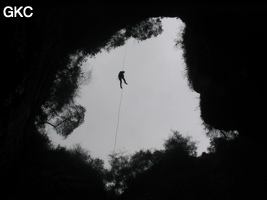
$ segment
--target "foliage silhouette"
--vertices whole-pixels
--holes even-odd
[[[136,199],[211,199],[222,200],[235,199],[263,198],[267,196],[264,184],[260,181],[266,178],[266,149],[246,138],[238,136],[230,138],[226,138],[222,136],[211,137],[211,145],[208,153],[203,152],[199,157],[195,154],[196,144],[190,138],[182,136],[178,131],[173,131],[173,135],[169,139],[165,141],[164,150],[158,151],[142,150],[132,155],[115,154],[111,156],[110,161],[113,165],[108,173],[109,177],[108,182],[113,184],[108,187],[110,199],[123,199],[127,200]]]
[[[267,112],[266,97],[266,46],[267,42],[266,31],[266,4],[219,4],[221,5],[199,3],[185,6],[181,3],[131,5],[133,10],[101,6],[97,9],[89,9],[94,14],[102,13],[96,17],[88,14],[88,6],[58,2],[52,6],[49,4],[35,5],[33,18],[22,18],[7,19],[2,17],[0,21],[2,29],[1,46],[2,65],[1,94],[0,149],[1,197],[9,199],[19,198],[36,199],[80,199],[85,198],[104,199],[106,194],[103,181],[106,172],[103,168],[102,161],[98,159],[92,159],[78,147],[70,151],[60,147],[54,148],[45,135],[40,135],[42,124],[65,116],[65,108],[73,108],[77,106],[74,101],[82,78],[79,66],[87,56],[93,56],[105,49],[110,50],[125,43],[126,38],[133,37],[142,40],[162,33],[160,21],[152,16],[179,16],[186,24],[182,45],[187,66],[188,80],[192,89],[200,94],[201,116],[206,126],[211,130],[220,130],[223,137],[212,137],[210,151],[196,158],[194,144],[190,140],[175,136],[163,151],[142,151],[131,157],[114,159],[114,170],[107,174],[110,179],[112,192],[117,194],[110,198],[131,199],[255,199],[266,198],[265,185],[261,183],[266,179],[266,149],[265,118],[262,114]],[[78,121],[66,131],[61,126],[59,133],[66,136],[84,120],[78,116]],[[126,11],[127,17],[116,17],[110,13]],[[17,4],[13,2],[2,1],[1,6]],[[132,12],[134,17],[129,17]],[[140,16],[135,15],[138,11]]]
[[[136,182],[140,183],[139,181],[149,184],[160,184],[154,181],[155,177],[151,177],[151,173],[162,181],[166,181],[169,177],[168,166],[176,164],[177,165],[184,165],[182,161],[189,159],[195,154],[196,149],[195,142],[192,142],[189,137],[184,137],[179,133],[177,131],[173,131],[173,136],[166,140],[164,144],[165,148],[162,152],[157,150],[153,152],[149,150],[146,151],[142,150],[138,152],[131,156],[125,156],[121,154],[115,154],[111,155],[110,160],[111,168],[108,182],[110,183],[110,187],[107,189],[114,191],[118,195],[125,191],[127,192],[127,188],[133,188],[137,187]],[[155,185],[151,188],[139,188],[139,190],[145,190],[147,192],[156,188],[153,187],[160,187],[160,185]],[[136,198],[134,194],[130,193],[131,198]],[[179,171],[179,167],[177,170]]]
[[[0,125],[1,130],[0,151],[0,165],[4,174],[8,171],[19,154],[23,144],[27,142],[32,124],[36,124],[38,128],[42,128],[49,123],[62,135],[66,137],[79,125],[83,122],[83,109],[75,103],[75,98],[78,93],[80,84],[90,77],[90,72],[86,78],[80,68],[81,64],[86,60],[86,57],[95,55],[103,50],[109,50],[121,45],[123,43],[110,41],[116,41],[116,34],[123,29],[127,30],[127,34],[120,38],[119,41],[124,41],[130,37],[134,37],[143,40],[161,33],[161,27],[160,20],[150,19],[150,16],[134,17],[128,17],[108,16],[108,21],[105,15],[98,17],[91,15],[88,16],[88,8],[79,4],[60,3],[56,2],[52,6],[46,3],[34,3],[34,15],[30,18],[16,18],[8,19],[2,17],[0,22],[2,27],[6,30],[1,38],[2,58],[2,63],[5,67],[1,73],[10,78],[6,81],[2,79],[1,85],[7,85],[2,89],[1,108],[3,112]],[[69,120],[65,128],[56,125],[60,124],[63,125],[64,119],[68,118],[66,109],[73,112],[69,115],[76,116],[71,121]],[[55,123],[56,119],[64,118],[62,122]],[[79,116],[74,108],[80,108]],[[5,7],[7,2],[1,2],[1,6]]]
[[[16,159],[16,166],[12,167],[12,174],[9,174],[8,181],[1,185],[1,197],[5,199],[84,199],[88,198],[101,199],[105,199],[106,195],[104,183],[104,178],[106,171],[104,168],[104,162],[101,160],[92,158],[87,151],[83,149],[78,145],[68,150],[65,148],[60,146],[54,147],[46,135],[39,133],[37,131],[31,134],[31,138],[27,145],[24,146],[20,158]]]
[[[74,129],[81,125],[84,121],[85,111],[86,111],[84,107],[79,105],[66,105],[63,109],[64,111],[54,118],[54,124],[51,122],[44,122],[42,121],[38,123],[38,120],[41,118],[37,118],[37,126],[40,127],[44,128],[43,124],[48,124],[52,126],[56,132],[65,138],[72,133]]]
[[[83,73],[81,66],[88,56],[92,57],[103,50],[110,50],[121,45],[130,37],[134,37],[143,40],[160,34],[162,30],[160,20],[152,19],[148,16],[136,17],[126,17],[122,18],[117,16],[101,16],[88,15],[88,7],[72,4],[55,2],[52,6],[46,3],[34,3],[34,14],[32,18],[15,18],[9,19],[1,17],[0,23],[4,31],[1,40],[1,55],[3,68],[1,73],[10,79],[1,79],[1,85],[5,85],[1,93],[1,108],[2,112],[0,124],[0,152],[1,192],[2,196],[9,196],[31,198],[54,198],[62,196],[72,198],[75,192],[88,197],[89,193],[93,196],[98,192],[98,199],[106,195],[102,185],[103,178],[95,171],[90,169],[90,165],[100,169],[102,165],[101,160],[94,160],[88,164],[80,158],[74,162],[76,155],[61,147],[55,149],[49,146],[45,145],[45,141],[38,143],[39,132],[44,132],[45,124],[50,124],[61,136],[66,137],[83,122],[85,109],[75,103],[75,98],[78,94],[80,85],[90,79],[90,72]],[[126,34],[117,41],[116,34],[124,29]],[[1,6],[11,5],[12,2],[1,1]],[[28,163],[24,162],[22,158],[28,158]],[[39,150],[43,145],[45,146],[41,152]],[[27,165],[31,166],[28,171]],[[78,173],[80,165],[80,174]],[[80,190],[84,192],[76,192]]]
[[[267,63],[265,58],[267,39],[266,29],[262,29],[266,24],[266,12],[255,4],[251,4],[249,8],[235,9],[234,5],[229,8],[227,16],[220,12],[216,13],[197,13],[189,19],[187,19],[186,26],[183,33],[183,40],[176,42],[184,49],[184,57],[186,64],[188,82],[192,89],[200,94],[200,104],[201,116],[208,129],[219,129],[227,132],[237,130],[240,134],[248,136],[257,141],[263,144],[266,139],[266,134],[263,134],[263,126],[265,119],[261,114],[267,111],[266,102],[266,96],[262,95],[266,90],[267,86],[265,80],[267,76],[265,68]],[[247,24],[252,24],[249,29]],[[249,21],[243,21],[246,17]]]
[[[152,36],[156,37],[161,34],[163,30],[160,18],[149,18],[145,20],[134,26],[128,26],[125,28],[119,31],[111,37],[107,43],[107,44],[104,49],[108,51],[119,46],[120,46],[124,45],[126,40],[131,37],[132,37],[138,40],[138,41],[142,41],[151,38]]]

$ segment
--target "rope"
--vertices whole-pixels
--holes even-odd
[[[118,133],[118,130],[120,118],[121,105],[122,103],[123,90],[122,88],[121,94],[119,107],[118,116],[117,123],[116,132],[114,144],[113,153],[114,154],[116,146]]]
[[[114,143],[113,154],[114,154],[116,147],[118,132],[119,125],[120,119],[120,115],[122,100],[123,93],[123,89],[122,88],[121,93],[119,107],[118,116],[116,130],[115,139]],[[123,72],[125,61],[127,49],[127,41],[126,44],[124,55],[122,67],[122,70]]]
[[[124,68],[125,61],[127,49],[127,43],[126,41],[126,46],[124,56],[122,67],[122,71]]]

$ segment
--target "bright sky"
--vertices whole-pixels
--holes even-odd
[[[54,143],[69,147],[79,144],[90,152],[92,157],[104,159],[106,168],[108,165],[108,155],[112,153],[114,146],[121,93],[117,76],[123,65],[124,54],[126,49],[125,65],[124,63],[125,78],[129,85],[123,85],[123,92],[119,124],[117,135],[116,151],[126,151],[127,155],[143,149],[161,149],[165,140],[172,134],[171,130],[178,130],[182,135],[191,136],[193,140],[198,141],[198,153],[204,152],[209,144],[209,140],[205,135],[205,131],[200,118],[200,112],[198,107],[199,101],[199,95],[189,89],[185,75],[185,65],[182,58],[182,50],[175,46],[175,41],[178,37],[178,33],[183,29],[183,23],[178,19],[170,18],[162,20],[163,24],[163,33],[157,37],[141,42],[131,39],[127,41],[127,46],[120,47],[109,52],[104,52],[91,59],[86,62],[83,67],[87,70],[92,69],[92,78],[89,84],[81,88],[80,97],[77,102],[86,108],[85,122],[79,127],[65,140],[56,134],[50,129],[49,135]]]

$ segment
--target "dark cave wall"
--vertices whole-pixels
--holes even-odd
[[[200,94],[200,99],[201,117],[208,126],[223,130],[237,130],[242,134],[258,140],[265,138],[264,127],[266,117],[262,114],[267,111],[266,102],[266,95],[264,94],[267,90],[266,80],[267,76],[265,68],[267,64],[266,56],[267,46],[267,41],[266,12],[263,7],[253,6],[252,3],[250,8],[235,10],[228,12],[215,14],[211,13],[200,14],[196,20],[190,19],[184,34],[184,45],[188,74],[188,78],[192,88]]]
[[[1,107],[3,111],[1,119],[0,165],[8,167],[19,153],[19,149],[27,139],[27,130],[33,125],[35,115],[49,93],[56,71],[62,69],[68,61],[67,57],[78,49],[82,49],[94,54],[101,45],[114,33],[127,25],[136,23],[153,16],[180,17],[187,27],[184,36],[184,43],[185,55],[190,83],[193,89],[200,94],[201,115],[205,123],[218,129],[229,130],[235,129],[253,138],[255,133],[266,138],[263,133],[265,118],[261,115],[267,111],[265,94],[266,90],[266,75],[265,70],[266,62],[266,14],[264,5],[236,4],[217,4],[189,3],[185,4],[180,2],[145,4],[140,5],[130,4],[123,9],[119,6],[114,4],[70,4],[59,2],[52,4],[34,5],[34,17],[30,19],[5,19],[1,15],[1,26],[5,30],[1,39],[2,57],[2,72],[1,85],[5,86],[2,92]],[[16,92],[19,87],[23,88],[22,93]],[[3,1],[1,8],[6,5]]]
[[[29,133],[34,123],[36,114],[39,112],[41,106],[47,99],[57,71],[63,69],[68,63],[69,59],[69,55],[76,53],[78,50],[86,52],[91,55],[98,53],[100,49],[115,32],[123,28],[127,25],[133,25],[145,19],[147,17],[126,17],[122,18],[117,16],[97,16],[89,15],[87,6],[78,4],[50,4],[34,6],[34,17],[29,19],[21,18],[5,18],[1,15],[1,27],[4,27],[4,33],[1,38],[2,60],[1,84],[3,87],[1,98],[1,106],[2,114],[0,120],[0,163],[2,175],[11,168],[19,154],[21,147],[28,144]],[[6,5],[2,3],[1,8]]]

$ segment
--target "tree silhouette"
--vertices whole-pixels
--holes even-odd
[[[104,161],[98,158],[92,158],[89,153],[79,145],[75,145],[73,148],[69,149],[59,146],[53,146],[51,142],[45,134],[40,134],[37,129],[36,132],[31,134],[30,140],[27,145],[22,150],[20,158],[16,160],[16,166],[12,167],[12,174],[10,174],[8,181],[3,185],[1,185],[1,197],[4,199],[74,199],[76,198],[81,199],[92,198],[101,200],[106,198],[104,179],[106,171],[104,168]]]
[[[147,18],[147,19],[134,26],[127,26],[123,29],[119,31],[110,38],[105,47],[105,49],[109,51],[112,49],[125,44],[125,42],[128,38],[132,37],[138,40],[138,41],[142,41],[151,38],[152,36],[156,37],[161,34],[163,30],[160,18]]]
[[[177,131],[172,131],[173,135],[164,142],[164,150],[157,150],[153,151],[149,150],[144,151],[144,150],[139,151],[130,156],[126,156],[121,154],[112,154],[110,160],[111,168],[109,172],[109,182],[112,185],[108,189],[116,194],[115,196],[121,194],[121,199],[137,199],[135,198],[145,199],[149,196],[153,199],[162,199],[169,192],[177,186],[176,180],[182,177],[183,184],[187,187],[190,181],[185,179],[184,174],[189,177],[193,166],[188,168],[189,165],[194,163],[192,159],[196,156],[196,143],[192,141],[190,137],[184,137]],[[172,193],[167,196],[172,197],[176,194]]]
[[[159,161],[162,155],[162,152],[157,150],[153,152],[149,150],[143,151],[145,150],[141,150],[131,155],[126,155],[122,152],[118,153],[114,153],[110,155],[110,158],[109,162],[111,167],[107,174],[106,180],[107,184],[107,190],[114,194],[115,196],[121,194],[127,189],[129,184],[130,184],[134,181],[146,171],[148,170]]]
[[[42,129],[36,130],[36,125],[42,127],[46,123],[52,123],[64,137],[69,135],[73,129],[82,123],[85,109],[75,104],[74,100],[83,77],[79,67],[87,56],[93,56],[105,49],[110,50],[125,43],[126,39],[132,37],[142,40],[160,34],[162,30],[160,20],[151,16],[179,16],[186,24],[182,45],[187,66],[188,80],[192,89],[200,94],[201,116],[206,126],[212,130],[220,130],[219,137],[212,137],[210,152],[195,157],[195,143],[177,134],[165,144],[165,149],[161,151],[141,151],[134,156],[126,158],[114,159],[114,169],[110,180],[121,199],[266,199],[266,190],[263,182],[266,178],[266,151],[264,147],[266,140],[264,114],[267,110],[266,97],[266,46],[267,42],[266,31],[266,4],[219,4],[221,5],[199,3],[191,5],[179,3],[132,5],[126,9],[116,8],[116,3],[106,9],[104,4],[94,9],[82,5],[62,3],[35,5],[33,18],[1,18],[2,35],[1,40],[2,85],[1,96],[0,147],[1,197],[35,199],[86,198],[105,199],[103,179],[105,172],[102,161],[91,159],[79,148],[70,151],[61,147],[53,148],[45,134],[39,135]],[[111,15],[117,11],[126,13],[125,17]],[[1,5],[6,6],[15,2],[2,1]],[[90,13],[101,15],[96,17]]]
[[[197,148],[196,146],[196,142],[193,142],[190,136],[185,137],[181,135],[178,131],[173,131],[172,130],[173,134],[169,139],[165,141],[164,145],[166,153],[167,152],[182,152],[190,156],[196,156],[196,152]]]
[[[47,121],[54,125],[55,117],[64,116],[64,108],[72,107],[75,103],[73,100],[77,94],[80,85],[84,77],[80,69],[80,66],[87,56],[94,56],[106,47],[113,48],[120,45],[120,43],[108,44],[113,36],[119,31],[125,28],[137,27],[142,21],[147,20],[150,16],[134,17],[122,17],[108,15],[108,21],[106,16],[97,17],[93,15],[88,15],[88,7],[77,4],[61,3],[56,3],[52,6],[45,3],[43,4],[34,4],[34,14],[32,18],[12,18],[14,19],[1,18],[0,24],[6,31],[1,39],[2,45],[2,63],[5,67],[1,73],[8,77],[7,81],[2,80],[1,85],[5,85],[2,91],[1,106],[3,113],[0,126],[2,138],[0,142],[0,164],[7,172],[14,161],[16,156],[18,156],[24,142],[27,142],[28,132],[34,123],[42,128]],[[145,27],[134,34],[134,30],[123,39],[131,37],[131,34],[142,39],[152,36],[150,28],[159,27],[160,25],[159,21],[148,20],[146,24],[139,25]],[[71,132],[70,127],[74,128],[77,127],[77,123],[71,127],[68,123],[68,133],[59,133],[66,136]],[[151,31],[159,33],[160,28]],[[1,5],[6,6],[3,2]]]
[[[74,129],[81,125],[84,122],[85,108],[79,105],[73,105],[75,106],[70,106],[62,113],[64,114],[56,118],[55,125],[53,125],[53,127],[56,131],[59,134],[65,137],[66,137],[72,133]]]
[[[228,8],[228,14],[219,13],[197,13],[191,18],[185,18],[186,27],[185,27],[182,41],[178,42],[184,50],[184,57],[186,64],[186,68],[189,85],[192,89],[200,94],[200,104],[201,116],[206,126],[228,132],[237,130],[242,135],[250,136],[252,140],[257,140],[264,145],[260,137],[266,139],[266,135],[262,134],[263,130],[264,119],[260,114],[266,111],[266,96],[262,95],[267,90],[266,82],[263,81],[267,76],[266,70],[263,69],[267,62],[265,58],[267,39],[266,29],[259,28],[266,25],[266,12],[259,8],[266,5],[265,4],[252,4],[248,7],[236,9],[234,4]],[[252,25],[249,29],[247,27],[248,23]],[[250,19],[245,23],[244,18]]]
[[[123,199],[127,200],[138,199],[181,199],[185,200],[194,199],[214,199],[218,200],[235,199],[258,198],[266,197],[266,192],[263,185],[260,181],[266,177],[266,156],[264,156],[266,150],[256,143],[251,141],[247,138],[241,137],[237,135],[231,138],[218,135],[215,137],[211,138],[211,145],[207,153],[203,152],[201,156],[196,156],[196,142],[192,141],[189,137],[184,137],[177,131],[173,131],[173,135],[166,140],[164,144],[164,149],[160,151],[142,150],[130,155],[116,154],[111,157],[112,166],[109,172],[109,180],[114,184],[109,188],[110,199]]]

